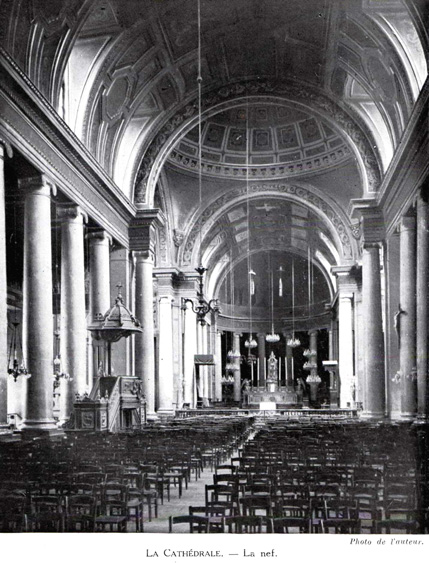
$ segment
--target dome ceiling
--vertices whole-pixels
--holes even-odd
[[[242,178],[246,178],[246,165],[249,165],[249,178],[281,177],[318,172],[342,164],[351,158],[351,150],[343,139],[321,119],[291,106],[271,104],[258,104],[256,105],[239,107],[219,113],[204,122],[202,129],[202,170],[205,175]],[[183,138],[169,155],[168,161],[182,169],[198,172],[198,127],[195,127]]]

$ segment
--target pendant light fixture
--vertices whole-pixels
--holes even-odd
[[[199,265],[195,270],[198,274],[198,285],[197,298],[196,302],[192,299],[184,299],[183,304],[190,303],[193,311],[197,317],[197,322],[202,326],[207,325],[206,317],[210,312],[219,313],[219,306],[217,298],[209,301],[205,300],[204,283],[204,275],[207,270],[202,263],[202,227],[200,222],[199,233]],[[199,164],[198,169],[199,201],[199,209],[201,209],[202,199],[202,84],[203,80],[202,76],[201,53],[201,9],[200,0],[197,1],[198,43],[198,63],[197,76],[198,98],[198,160]]]
[[[301,344],[300,340],[295,337],[295,280],[295,275],[294,258],[292,258],[292,337],[287,341],[287,345],[292,348],[298,348]]]
[[[271,253],[269,253],[269,265],[270,287],[270,298],[271,304],[270,302],[271,316],[271,333],[266,335],[266,341],[270,343],[275,343],[279,342],[280,338],[278,334],[274,332],[274,279]]]
[[[256,274],[251,267],[250,244],[250,203],[249,180],[249,159],[250,145],[249,122],[249,105],[247,99],[246,106],[246,205],[247,227],[247,256],[248,286],[249,315],[250,327],[249,337],[244,344],[249,351],[257,347],[257,342],[253,336],[252,302],[252,299],[255,293],[255,280]]]

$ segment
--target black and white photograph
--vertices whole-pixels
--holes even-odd
[[[140,563],[188,560],[261,561],[267,558],[287,559],[286,546],[341,545],[349,562],[366,560],[370,549],[381,560],[394,548],[405,558],[424,561],[429,552],[425,537],[429,532],[429,0],[0,0],[0,533],[11,546],[43,538],[49,543],[76,531],[96,545],[124,545],[115,533],[127,533]]]

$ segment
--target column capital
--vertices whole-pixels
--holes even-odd
[[[358,285],[358,281],[360,274],[360,267],[356,265],[345,265],[333,266],[331,269],[331,273],[336,276],[337,280],[338,288],[340,292],[348,292],[352,293],[357,290]]]
[[[153,266],[154,262],[154,256],[152,251],[148,250],[143,250],[145,251],[132,251],[132,255],[136,260],[137,261],[152,264]]]
[[[308,332],[308,334],[309,336],[314,335],[318,335],[319,329],[310,329]]]
[[[86,234],[86,238],[90,241],[90,244],[94,243],[101,241],[107,241],[110,245],[112,242],[112,237],[105,230],[100,228],[100,229],[95,230]]]
[[[265,332],[257,332],[256,334],[258,338],[264,338],[265,340],[266,334]]]
[[[415,215],[405,215],[400,219],[399,226],[400,232],[402,232],[410,230],[415,230],[416,228],[416,219]]]
[[[52,196],[56,196],[57,192],[56,187],[50,178],[44,174],[38,174],[31,177],[22,178],[18,180],[18,188],[26,192],[33,192],[37,190],[40,191],[40,195]]]
[[[362,246],[363,250],[375,250],[379,251],[381,249],[382,245],[382,243],[380,242],[370,242],[364,241]]]
[[[351,200],[349,208],[349,214],[351,218],[360,220],[360,224],[363,242],[379,242],[385,238],[385,223],[382,209],[378,205],[377,201],[373,198],[362,198]]]
[[[4,157],[5,151],[9,158],[13,158],[13,149],[10,143],[1,137],[0,138],[0,158],[3,159]]]
[[[165,224],[165,217],[160,209],[139,209],[136,215],[131,222],[129,226],[129,232],[130,250],[155,252],[156,236],[156,230]]]
[[[161,305],[161,301],[165,300],[165,304],[168,304],[168,301],[171,305],[175,300],[174,297],[171,295],[160,295],[162,296],[158,296],[158,301]]]
[[[86,213],[79,205],[75,204],[65,204],[67,205],[62,205],[57,208],[57,217],[61,223],[66,223],[75,222],[77,219],[80,222],[87,223],[88,217]]]

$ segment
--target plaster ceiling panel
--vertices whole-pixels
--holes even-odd
[[[157,86],[156,90],[162,102],[164,108],[168,108],[172,105],[177,101],[177,96],[175,84],[174,79],[169,75],[165,75],[160,81]]]
[[[105,111],[109,119],[113,119],[119,115],[122,108],[126,100],[129,87],[129,83],[126,77],[118,77],[112,84],[105,96],[104,101]]]

